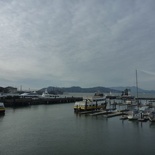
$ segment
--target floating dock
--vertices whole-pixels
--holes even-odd
[[[93,116],[102,115],[107,115],[113,113],[110,111],[101,111],[99,112],[97,112],[89,115]]]
[[[123,113],[121,112],[114,112],[105,116],[108,117],[106,118],[113,117],[123,115]]]

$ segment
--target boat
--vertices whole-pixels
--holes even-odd
[[[44,89],[46,90],[42,93],[41,98],[55,98],[60,96],[57,95],[53,95],[48,93],[47,89]]]
[[[138,120],[140,118],[140,114],[138,110],[136,109],[135,109],[132,111],[131,112],[128,116],[128,120]]]
[[[124,120],[128,119],[128,116],[126,115],[122,115],[120,118],[120,120]]]
[[[4,114],[5,112],[5,108],[4,103],[0,102],[0,114]]]
[[[138,121],[141,122],[146,122],[148,119],[144,114],[143,112],[140,112],[140,118],[138,118]]]
[[[20,98],[38,98],[40,96],[36,93],[38,92],[32,91],[34,92],[25,92],[21,94],[20,93]]]
[[[149,115],[148,117],[150,122],[155,122],[155,111],[152,111]]]
[[[131,96],[131,92],[130,89],[124,89],[126,90],[122,91],[121,98],[123,100],[133,100],[135,98],[132,94]]]
[[[74,106],[74,110],[75,112],[82,111],[97,110],[102,109],[106,109],[107,102],[106,101],[106,96],[102,93],[95,93],[93,97],[91,98],[82,99],[84,100],[82,101],[75,102]]]

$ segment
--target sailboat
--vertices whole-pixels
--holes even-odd
[[[140,119],[140,113],[138,109],[133,109],[135,110],[132,110],[130,114],[128,116],[128,120],[136,120]],[[137,95],[137,102],[139,105],[138,96],[138,82],[137,78],[138,80],[137,73],[137,69],[136,72],[136,81]]]
[[[137,102],[139,105],[138,93],[139,93],[138,90],[138,78],[137,69],[136,71],[136,85],[137,97]]]

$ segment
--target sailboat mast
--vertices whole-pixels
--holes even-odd
[[[137,95],[137,102],[138,100],[138,80],[137,69],[136,72],[136,83]]]

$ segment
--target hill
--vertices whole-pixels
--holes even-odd
[[[82,88],[78,86],[66,87],[56,87],[50,86],[46,88],[43,88],[37,91],[37,92],[41,94],[42,93],[47,89],[48,93],[53,94],[63,94],[64,92],[77,93],[94,93],[98,91],[100,92],[107,93],[120,93],[126,89],[126,88],[130,89],[131,93],[135,94],[137,92],[137,88],[135,86],[129,87],[130,86],[122,87],[108,87],[110,88],[105,87],[97,86],[99,87],[86,88]],[[155,90],[146,90],[139,88],[138,91],[140,93],[155,93]]]
[[[73,86],[73,87],[66,88],[62,88],[63,91],[66,92],[72,92],[87,93],[93,93],[98,91],[106,93],[111,93],[109,92],[118,93],[121,91],[113,89],[104,87],[98,87],[86,88],[82,88],[77,86]]]
[[[109,88],[117,90],[122,91],[126,89],[126,88],[130,89],[131,93],[136,93],[137,91],[137,87],[133,86],[129,87],[131,86],[126,86],[128,87],[111,87]],[[155,90],[146,90],[139,88],[138,87],[138,92],[141,93],[155,93]]]
[[[65,88],[67,87],[59,88],[61,87],[54,87],[50,86],[46,88],[43,88],[37,91],[37,92],[41,93],[44,92],[47,88],[47,91],[51,94],[62,94],[64,92],[68,92],[77,93],[75,92],[80,93],[94,93],[98,91],[105,93],[111,93],[109,92],[116,93],[120,93],[121,91],[109,88],[103,87],[98,87],[86,88],[82,88],[78,86],[69,87]]]

